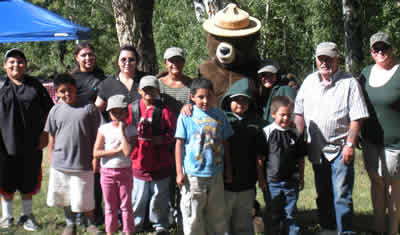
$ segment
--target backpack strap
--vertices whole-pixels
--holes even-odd
[[[158,100],[157,100],[154,105],[154,108],[152,114],[152,135],[155,136],[160,136],[162,133],[161,127],[162,115],[162,111],[164,107],[164,103],[162,101]]]
[[[158,136],[162,135],[161,125],[162,117],[162,111],[164,107],[164,103],[162,101],[158,100],[157,100],[154,105],[153,111],[152,114],[152,124],[151,122],[152,128],[152,135],[154,136]],[[131,108],[130,110],[132,118],[132,125],[136,127],[137,127],[140,120],[140,110],[139,103],[140,99],[131,103]]]
[[[139,104],[139,100],[135,100],[135,101],[131,103],[131,108],[130,112],[131,110],[132,122],[132,127],[133,125],[136,129],[137,128],[140,118],[140,111]]]

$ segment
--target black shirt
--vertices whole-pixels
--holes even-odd
[[[137,71],[130,92],[128,89],[123,83],[119,81],[118,73],[115,75],[109,77],[102,82],[99,87],[98,94],[98,95],[103,101],[107,102],[108,98],[109,98],[114,95],[121,94],[126,96],[128,100],[128,103],[131,103],[136,100],[141,98],[140,94],[138,93],[138,89],[140,78],[148,74],[140,71]]]
[[[265,150],[266,161],[265,168],[267,180],[272,182],[289,181],[298,180],[299,174],[298,160],[305,156],[305,145],[303,135],[298,135],[295,129],[284,129],[273,123],[263,128],[267,143],[267,147]]]
[[[96,98],[97,94],[97,91],[100,84],[105,78],[104,74],[98,74],[91,72],[73,72],[72,75],[76,82],[77,86],[78,105],[84,105],[90,102],[94,102]]]
[[[37,79],[26,75],[21,85],[16,85],[5,76],[6,81],[0,92],[0,129],[1,137],[0,141],[1,155],[17,155],[29,157],[30,152],[37,149],[39,145],[39,139],[45,124],[48,113],[53,105],[53,102],[47,91]]]

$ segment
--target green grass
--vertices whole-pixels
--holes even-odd
[[[39,232],[26,232],[20,227],[14,226],[10,229],[6,230],[0,230],[0,235],[21,235],[25,234],[36,235],[48,235],[61,234],[65,225],[62,209],[46,206],[46,199],[48,175],[48,162],[46,156],[43,165],[43,180],[42,189],[38,195],[34,197],[33,205],[34,207],[34,214],[43,227]],[[355,165],[356,177],[355,186],[353,196],[355,212],[354,223],[357,234],[365,234],[369,230],[372,223],[372,209],[369,190],[370,185],[367,173],[364,169],[361,155],[357,153]],[[316,206],[315,202],[316,194],[314,186],[314,178],[312,168],[310,163],[306,160],[305,179],[305,187],[300,193],[300,197],[298,202],[299,212],[298,220],[302,230],[302,234],[314,234],[319,228],[317,224],[318,221],[316,211]],[[20,211],[20,203],[19,196],[17,193],[14,208],[14,217],[18,218]],[[259,190],[257,196],[259,202],[264,205],[262,195]],[[77,234],[85,234],[84,229],[79,229]]]

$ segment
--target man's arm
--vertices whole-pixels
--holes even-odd
[[[302,115],[298,114],[296,114],[295,117],[294,121],[296,126],[296,128],[299,134],[303,134],[305,125],[304,118]]]
[[[49,157],[49,161],[51,164],[53,152],[54,148],[55,140],[55,136],[54,136],[50,134],[49,137],[49,151],[48,149]]]
[[[354,146],[356,145],[359,131],[362,123],[362,120],[355,120],[350,122],[350,126],[347,137],[346,142],[343,148],[342,155],[343,155],[342,160],[344,164],[349,164],[354,159],[354,155],[355,151],[354,150]]]
[[[256,166],[258,179],[259,187],[264,191],[268,190],[267,189],[267,186],[264,173],[264,161],[265,157],[263,155],[259,154],[257,155],[257,159]]]
[[[43,131],[40,136],[39,143],[39,147],[37,147],[41,150],[47,146],[49,142],[49,136],[47,132]]]

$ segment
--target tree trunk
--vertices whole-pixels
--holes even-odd
[[[138,69],[155,75],[158,71],[158,67],[154,43],[152,25],[152,17],[154,4],[154,0],[112,0],[112,6],[114,10],[114,14],[119,42],[120,46],[127,45],[131,45],[135,46],[140,58],[138,66]]]
[[[362,51],[361,28],[360,18],[361,8],[360,0],[343,0],[343,6],[344,28],[344,42],[346,55],[345,56],[345,68],[347,72],[352,72],[356,76],[358,76],[361,70],[361,64],[363,57]]]

